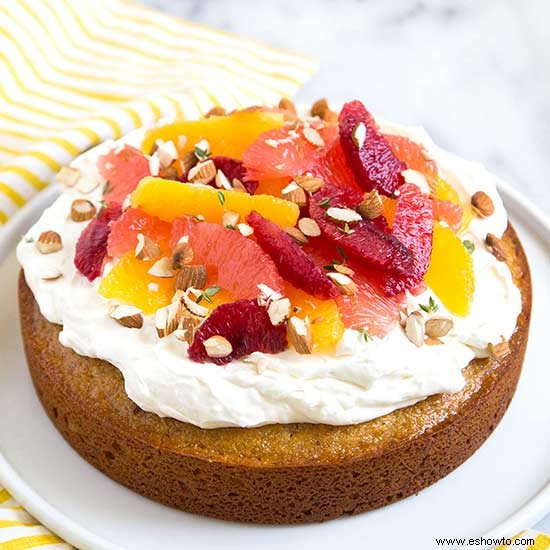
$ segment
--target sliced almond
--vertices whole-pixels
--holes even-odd
[[[368,219],[374,219],[378,217],[384,213],[384,208],[382,200],[377,190],[371,190],[369,193],[365,194],[361,203],[357,206],[356,210],[363,218]]]
[[[197,303],[188,295],[195,290],[192,286],[180,295],[180,300],[188,312],[197,316],[203,318],[209,313],[209,309]],[[198,292],[200,293],[200,289]]]
[[[300,207],[306,206],[307,202],[307,198],[304,189],[295,184],[291,187],[294,184],[291,184],[282,190],[281,197],[284,199],[294,203]]]
[[[158,309],[155,314],[155,327],[159,338],[163,338],[173,333],[178,328],[182,316],[183,306],[180,302],[173,302],[167,306]]]
[[[290,312],[290,300],[287,298],[283,298],[271,301],[268,306],[267,311],[271,322],[275,327],[283,323],[288,319]]]
[[[155,260],[161,257],[162,253],[160,247],[152,239],[147,236],[143,234],[139,233],[137,237],[138,242],[135,249],[135,258],[146,261]]]
[[[208,118],[216,116],[225,116],[226,114],[226,109],[220,106],[214,106],[206,113],[205,118]]]
[[[301,230],[295,227],[288,226],[283,229],[298,245],[302,246],[308,243],[308,239]]]
[[[291,316],[287,324],[287,338],[298,354],[311,354],[313,347],[313,338],[311,328],[311,324],[308,317],[304,319],[295,316]]]
[[[233,178],[232,183],[232,187],[234,191],[248,193],[247,189],[246,188],[242,182],[237,178]]]
[[[41,254],[49,254],[54,253],[59,251],[63,248],[61,236],[57,232],[53,231],[46,231],[41,233],[41,234],[36,242],[36,246]]]
[[[333,264],[333,267],[336,272],[352,277],[355,273],[352,269],[342,264]]]
[[[194,152],[196,156],[199,161],[205,161],[209,156],[211,151],[209,142],[203,138],[196,143],[194,148]]]
[[[357,212],[349,208],[329,207],[326,212],[329,217],[336,221],[350,223],[361,221],[362,219],[361,215]]]
[[[117,321],[121,325],[127,328],[133,328],[140,329],[143,325],[143,315],[141,310],[137,307],[126,305],[119,305],[114,307],[110,314],[111,318]]]
[[[444,342],[438,338],[436,337],[426,336],[424,343],[429,346],[438,345],[442,345]]]
[[[296,118],[297,114],[296,108],[294,104],[290,99],[285,97],[280,100],[278,106],[281,109],[288,112],[293,118]]]
[[[497,344],[489,344],[488,349],[491,356],[497,360],[500,360],[510,355],[511,351],[508,343],[503,337],[501,342]]]
[[[94,217],[97,211],[96,207],[92,202],[86,199],[77,199],[72,202],[70,216],[73,221],[78,222],[86,221]]]
[[[432,317],[425,322],[425,331],[426,335],[435,338],[445,337],[454,326],[453,320],[449,318],[437,317]]]
[[[307,126],[303,130],[303,134],[306,140],[313,145],[319,147],[325,147],[325,141],[317,130],[311,127]]]
[[[40,272],[40,279],[47,281],[51,281],[59,279],[63,275],[60,267],[54,266],[45,266]]]
[[[425,330],[425,324],[424,319],[421,313],[417,311],[413,311],[408,317],[406,321],[405,328],[405,333],[407,337],[415,346],[420,347],[424,344]]]
[[[494,213],[494,205],[492,199],[486,193],[482,191],[477,191],[471,198],[471,203],[473,211],[480,217],[484,218],[490,216]]]
[[[150,275],[161,278],[170,278],[174,276],[174,273],[172,267],[173,263],[172,258],[168,257],[162,257],[153,264],[148,271]]]
[[[237,226],[238,231],[244,236],[247,237],[251,236],[254,232],[253,228],[249,225],[245,223],[239,223]]]
[[[215,180],[216,187],[221,188],[226,190],[230,190],[232,189],[232,185],[231,184],[225,175],[222,171],[218,169],[216,173]]]
[[[314,193],[321,189],[324,185],[324,181],[320,178],[312,176],[307,175],[303,175],[294,177],[294,182],[308,193]]]
[[[488,233],[485,239],[485,243],[487,248],[498,261],[507,262],[507,253],[503,244],[501,240],[492,233]]]
[[[195,315],[188,313],[185,309],[185,312],[181,319],[180,323],[180,327],[174,332],[174,334],[178,340],[184,341],[190,346],[193,342],[196,331],[202,322],[201,318]]]
[[[177,289],[186,291],[190,288],[204,289],[207,279],[207,271],[205,265],[183,265],[176,276],[175,283],[175,288]]]
[[[226,211],[222,216],[222,224],[226,227],[236,228],[238,224],[240,219],[240,215],[238,212],[230,211]]]
[[[203,344],[206,352],[209,357],[214,358],[221,358],[229,356],[233,350],[231,343],[225,337],[218,335],[214,335],[204,341]]]
[[[318,224],[315,220],[311,218],[306,217],[302,218],[298,221],[298,227],[303,234],[308,237],[316,237],[320,236],[321,232],[320,228]]]
[[[190,245],[187,241],[183,241],[178,243],[174,249],[172,255],[172,269],[177,270],[181,269],[192,261],[194,257],[193,251]]]
[[[152,176],[158,176],[160,172],[161,164],[160,159],[157,152],[156,151],[151,155],[149,157],[148,162],[150,174]]]
[[[160,161],[160,165],[162,168],[166,168],[172,165],[172,164],[178,157],[178,152],[176,146],[172,140],[165,141],[160,139],[156,140],[157,149],[156,152]]]
[[[283,296],[279,293],[267,285],[261,283],[256,286],[260,290],[260,294],[258,300],[259,305],[267,305],[271,301],[281,299]]]
[[[201,162],[200,162],[190,169],[187,176],[188,181],[195,183],[199,183],[206,184],[210,183],[216,177],[217,170],[213,161],[211,160],[206,160]]]
[[[194,151],[187,151],[181,155],[180,160],[179,158],[180,167],[182,174],[188,174],[191,169],[197,165],[198,161],[197,157],[195,156]]]
[[[341,290],[342,294],[346,295],[351,296],[355,295],[357,291],[357,287],[353,280],[347,275],[343,273],[339,272],[328,272],[327,276],[331,281],[335,283],[337,287]]]
[[[63,166],[56,176],[55,181],[62,184],[67,187],[73,187],[78,181],[81,175],[81,171],[79,169],[69,166]]]
[[[366,137],[366,127],[364,123],[360,122],[354,129],[352,133],[352,140],[355,145],[358,149],[361,149],[365,141]]]

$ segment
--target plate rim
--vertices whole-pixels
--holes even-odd
[[[81,548],[101,548],[107,550],[123,550],[122,547],[93,533],[53,506],[24,480],[4,456],[0,448],[0,482],[25,509],[42,524],[69,543]],[[511,514],[482,535],[485,538],[498,538],[512,535],[535,524],[550,512],[550,478],[541,489]],[[2,264],[17,242],[19,235],[27,229],[30,223],[53,199],[60,189],[58,185],[51,185],[33,198],[8,221],[0,235],[0,264]],[[508,183],[498,180],[497,188],[507,206],[507,210],[517,211],[522,210],[528,215],[526,225],[538,235],[550,249],[550,218],[541,209]]]

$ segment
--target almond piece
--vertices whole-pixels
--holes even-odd
[[[199,162],[207,160],[210,155],[211,151],[210,145],[208,141],[203,138],[196,143],[194,148],[194,152]]]
[[[180,239],[180,242],[176,246],[173,251],[172,256],[172,269],[177,270],[181,269],[192,261],[194,257],[193,251],[189,243]]]
[[[41,233],[41,234],[36,242],[36,246],[41,254],[49,254],[54,253],[59,251],[63,248],[61,236],[57,232],[53,231],[46,231]]]
[[[206,113],[205,118],[209,118],[215,116],[225,116],[226,114],[226,109],[220,106],[214,106]]]
[[[358,149],[361,149],[365,141],[366,137],[366,127],[364,123],[360,122],[354,129],[352,133],[352,140],[355,145]]]
[[[194,151],[187,151],[181,155],[180,160],[179,158],[180,168],[183,175],[188,174],[191,169],[197,165],[198,161],[197,157],[195,156]]]
[[[349,208],[329,207],[326,212],[329,217],[336,221],[350,223],[361,221],[362,219],[361,215],[357,212]]]
[[[174,277],[174,273],[172,268],[173,262],[172,258],[168,257],[162,257],[153,264],[148,271],[150,275],[161,278],[169,278]]]
[[[352,269],[342,264],[333,264],[333,267],[336,272],[352,277],[355,273]]]
[[[167,306],[158,309],[155,314],[155,327],[159,338],[163,338],[173,333],[178,328],[183,312],[183,305],[178,300],[177,302],[173,302]]]
[[[487,248],[492,255],[499,261],[506,262],[507,260],[507,253],[503,244],[501,240],[492,233],[488,233],[485,239],[485,243]]]
[[[356,294],[357,290],[357,286],[349,276],[343,273],[339,272],[328,272],[327,277],[333,282],[334,282],[344,295],[352,296]]]
[[[287,298],[282,298],[280,299],[274,300],[269,303],[267,310],[271,323],[275,326],[279,325],[288,320],[290,312],[290,300]]]
[[[454,325],[453,320],[449,318],[438,317],[434,317],[429,319],[425,323],[425,332],[427,336],[435,338],[439,338],[447,335]]]
[[[294,182],[308,193],[314,193],[321,189],[324,185],[324,181],[320,178],[312,176],[306,175],[301,176],[297,176],[294,178]]]
[[[209,313],[209,309],[196,303],[188,294],[195,293],[199,293],[199,295],[201,291],[192,287],[184,291],[177,290],[175,294],[181,293],[179,296],[179,300],[183,305],[188,312],[201,318],[204,318]]]
[[[229,181],[225,175],[222,171],[218,169],[216,173],[215,180],[216,187],[221,188],[227,190],[232,190],[232,187]]]
[[[180,328],[173,332],[178,340],[185,341],[188,345],[192,345],[196,331],[202,322],[201,318],[186,311],[185,309],[180,322]]]
[[[160,159],[157,152],[156,151],[149,157],[148,161],[149,169],[151,176],[158,176],[160,172],[161,164]]]
[[[407,337],[415,346],[420,347],[424,344],[425,330],[425,324],[424,319],[421,313],[417,311],[413,311],[408,317],[406,321],[405,328],[405,333]]]
[[[292,118],[296,118],[297,114],[296,108],[293,102],[288,98],[284,97],[279,102],[278,107],[283,110],[288,112],[292,117]]]
[[[299,246],[304,245],[308,243],[308,239],[299,228],[293,227],[288,226],[283,229]]]
[[[296,352],[300,354],[311,354],[313,347],[313,340],[310,321],[308,316],[304,319],[295,316],[291,316],[287,324],[287,337],[289,341],[293,346]]]
[[[233,178],[232,182],[232,186],[234,191],[248,193],[248,192],[246,188],[242,182],[237,178]]]
[[[300,207],[304,207],[307,203],[307,199],[305,191],[295,183],[291,183],[286,187],[282,190],[281,195],[282,198],[296,204]]]
[[[218,335],[214,335],[204,341],[203,344],[206,352],[209,357],[214,358],[221,358],[229,356],[233,350],[231,343],[225,337]]]
[[[143,316],[141,310],[137,307],[126,305],[119,305],[114,307],[110,314],[111,318],[117,321],[121,325],[127,328],[132,328],[141,329],[143,325]]]
[[[96,207],[92,202],[86,199],[77,199],[72,202],[70,216],[73,221],[78,222],[86,221],[94,217],[97,211]]]
[[[316,237],[320,236],[321,232],[320,228],[318,224],[314,219],[305,217],[306,218],[301,218],[298,222],[298,227],[303,234],[307,237]]]
[[[326,98],[321,98],[313,103],[311,107],[310,112],[311,116],[315,117],[316,116],[322,119],[324,119],[326,113],[330,110],[328,102]]]
[[[378,217],[384,213],[384,208],[382,200],[377,190],[373,190],[364,195],[362,202],[358,205],[356,209],[359,214],[365,219],[374,219]]]
[[[176,146],[172,140],[165,141],[161,139],[157,139],[155,143],[157,146],[156,153],[160,162],[160,167],[164,169],[172,165],[172,164],[178,157],[178,152]]]
[[[245,223],[239,223],[237,226],[238,231],[244,236],[247,237],[251,236],[254,232],[253,228],[249,225]]]
[[[238,224],[240,219],[240,215],[238,212],[230,211],[226,211],[222,216],[222,223],[225,227],[236,228]]]
[[[426,336],[424,343],[429,346],[438,345],[442,345],[444,342],[438,338],[436,337]]]
[[[491,356],[498,361],[510,355],[511,351],[508,342],[502,337],[501,343],[495,344],[490,343],[488,347],[489,352]]]
[[[217,170],[213,161],[211,160],[206,160],[201,162],[200,162],[190,169],[187,175],[188,181],[195,183],[199,183],[206,184],[210,183],[216,177]]]
[[[159,173],[159,177],[163,178],[164,179],[173,180],[177,181],[179,176],[178,175],[178,170],[177,170],[175,162],[169,166],[164,168],[162,166]]]
[[[41,269],[40,274],[40,279],[47,281],[51,281],[59,279],[63,275],[60,267],[48,266]]]
[[[147,261],[159,259],[162,255],[160,247],[152,239],[147,236],[143,234],[139,233],[137,237],[138,242],[135,249],[135,257],[138,259]]]
[[[494,213],[494,205],[492,199],[486,193],[482,191],[477,191],[471,198],[471,205],[473,210],[479,217],[484,218],[490,216]]]
[[[204,289],[207,279],[207,271],[205,265],[184,265],[176,275],[175,284],[176,289],[187,291],[190,288]]]
[[[319,147],[325,147],[325,141],[317,130],[311,127],[307,126],[303,130],[303,134],[306,140],[313,145]]]
[[[81,173],[79,169],[68,166],[63,166],[56,176],[55,181],[62,184],[67,187],[73,187],[78,181],[81,175]]]

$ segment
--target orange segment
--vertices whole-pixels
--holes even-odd
[[[157,138],[165,141],[172,140],[176,143],[179,136],[185,136],[187,140],[186,145],[183,151],[192,150],[195,144],[203,138],[208,141],[213,155],[223,155],[241,160],[243,151],[250,145],[264,132],[281,127],[284,123],[284,114],[265,111],[257,112],[244,112],[240,111],[227,116],[210,117],[196,121],[179,121],[163,126],[149,130],[146,134],[142,146],[142,152],[149,154]]]
[[[138,260],[131,251],[120,259],[120,260],[103,279],[99,287],[99,293],[106,298],[119,300],[120,302],[138,307],[146,314],[154,313],[159,308],[169,304],[174,293],[174,279],[155,277],[147,273],[155,261],[146,261]]]
[[[462,207],[463,212],[461,224],[459,231],[459,233],[463,232],[469,225],[472,219],[473,214],[470,205],[462,202],[458,193],[447,181],[440,177],[437,177],[436,198],[443,201],[448,201]]]
[[[254,210],[282,227],[295,225],[299,215],[299,209],[296,204],[270,195],[254,195],[233,191],[221,191],[213,188],[157,178],[148,177],[143,179],[131,196],[131,207],[141,207],[144,212],[150,215],[156,216],[165,221],[172,221],[177,218],[186,215],[203,215],[206,221],[221,223],[222,216],[225,211],[233,211],[241,214],[241,219],[245,218],[247,214]]]
[[[313,350],[319,352],[323,352],[333,351],[335,347],[342,337],[344,332],[344,327],[339,310],[334,300],[320,300],[305,292],[294,287],[287,283],[285,287],[286,296],[291,300],[291,307],[301,308],[296,315],[301,318],[310,317],[313,339]]]
[[[280,198],[282,190],[293,180],[289,177],[284,177],[282,178],[268,179],[260,180],[258,186],[255,192],[257,195],[263,194],[276,196]]]
[[[385,217],[389,227],[391,228],[393,224],[394,219],[397,206],[397,201],[387,196],[381,195],[380,197],[382,200],[384,211],[384,217]]]
[[[466,249],[461,240],[449,227],[436,223],[434,226],[432,251],[430,263],[424,280],[451,313],[461,316],[468,315],[474,292],[475,284],[473,261],[471,256]]]

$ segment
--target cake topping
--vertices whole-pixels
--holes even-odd
[[[224,358],[230,355],[233,351],[232,345],[227,339],[222,336],[215,335],[208,338],[203,342],[204,348],[208,356],[212,358]]]
[[[190,169],[187,175],[188,182],[207,184],[213,181],[216,176],[217,170],[215,165],[212,160],[206,160],[200,162]]]
[[[425,326],[425,331],[427,335],[431,337],[438,338],[446,336],[453,327],[454,324],[452,319],[448,318],[440,317],[432,317],[426,321]]]
[[[343,294],[350,296],[356,295],[357,290],[357,286],[350,277],[346,274],[336,271],[338,272],[331,272],[327,273],[327,277],[328,277],[336,284]]]
[[[420,347],[424,344],[425,330],[425,323],[423,315],[419,311],[414,311],[406,318],[405,328],[405,332],[407,337],[415,346]]]
[[[188,236],[183,236],[178,243],[174,249],[172,253],[172,269],[177,270],[181,269],[192,261],[194,257],[193,251],[188,241]]]
[[[41,233],[36,243],[37,248],[41,254],[49,254],[54,253],[59,251],[63,248],[61,236],[57,232],[49,230]]]
[[[287,326],[287,335],[289,341],[297,353],[304,354],[311,354],[313,349],[313,340],[310,320],[307,316],[303,319],[293,315],[289,320]]]
[[[504,358],[510,355],[511,351],[508,343],[503,336],[501,342],[494,344],[489,344],[489,352],[492,357],[499,361]]]
[[[300,207],[306,206],[307,202],[307,198],[304,189],[299,186],[294,182],[291,182],[288,186],[283,189],[281,193],[281,197],[286,200],[290,201],[296,204]]]
[[[137,307],[126,305],[117,305],[112,310],[110,314],[113,319],[115,320],[121,325],[128,328],[132,328],[141,329],[143,325],[143,316],[141,310]]]
[[[307,237],[299,228],[293,227],[287,227],[283,230],[300,246],[307,244],[309,241]]]
[[[159,259],[162,253],[159,245],[146,235],[139,233],[137,236],[137,244],[135,250],[135,256],[137,259],[146,261],[150,260],[154,260]]]
[[[320,178],[312,176],[304,175],[302,176],[295,176],[293,181],[305,191],[309,193],[314,193],[318,191],[324,185],[324,181]]]
[[[356,208],[357,211],[363,218],[371,220],[379,217],[384,214],[384,206],[381,198],[377,190],[373,190],[364,195],[363,199]]]
[[[60,183],[67,187],[73,187],[77,183],[81,176],[81,172],[79,169],[69,166],[63,166],[56,176],[54,180]]]
[[[494,205],[492,200],[484,191],[479,191],[473,194],[471,198],[471,203],[473,211],[480,217],[484,218],[490,216],[494,213]]]
[[[298,227],[303,234],[307,237],[316,237],[320,236],[321,232],[320,228],[316,221],[311,218],[305,217],[298,220]]]
[[[184,291],[190,288],[204,289],[207,282],[207,271],[205,265],[183,265],[176,275],[175,284],[175,288]]]
[[[78,222],[86,221],[94,217],[97,211],[95,205],[90,201],[86,199],[77,199],[72,202],[70,216],[73,221]]]
[[[268,313],[271,323],[276,326],[286,322],[289,316],[290,310],[290,300],[287,298],[281,298],[270,301],[270,302],[267,308]]]
[[[172,266],[173,262],[171,257],[163,257],[158,260],[149,268],[148,273],[156,277],[165,278],[169,278],[174,277],[174,274]]]

